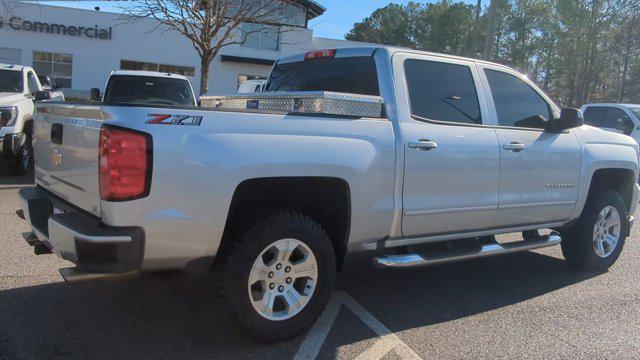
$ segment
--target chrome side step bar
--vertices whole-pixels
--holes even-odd
[[[105,279],[131,277],[137,276],[137,272],[106,274],[87,273],[82,271],[76,267],[69,267],[65,268],[60,268],[59,272],[67,284],[85,281],[89,281],[103,279]]]
[[[547,247],[554,246],[560,244],[562,240],[560,234],[554,232],[545,236],[541,236],[539,240],[523,241],[514,243],[504,244],[494,243],[483,245],[478,250],[472,251],[462,251],[454,253],[428,255],[416,253],[382,255],[375,257],[374,264],[379,267],[388,268],[404,268],[425,266],[465,260],[469,260],[484,257],[527,251]]]

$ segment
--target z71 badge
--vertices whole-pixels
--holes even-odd
[[[148,116],[153,117],[145,122],[148,124],[165,125],[171,125],[194,126],[200,126],[202,121],[202,116],[182,115],[156,114],[149,114]]]

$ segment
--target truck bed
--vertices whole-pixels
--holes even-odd
[[[352,189],[352,238],[356,247],[387,235],[393,219],[394,199],[391,192],[395,184],[395,137],[392,123],[386,118],[377,118],[235,111],[196,107],[145,106],[59,103],[38,104],[35,147],[36,181],[38,186],[94,216],[107,226],[140,226],[146,234],[143,269],[180,268],[196,258],[215,255],[225,224],[234,193],[241,183],[250,179],[280,177],[330,177],[343,179],[357,186]],[[152,135],[153,165],[149,196],[125,202],[104,201],[100,197],[98,166],[98,148],[100,129],[104,125],[120,127]],[[61,145],[51,141],[51,131],[54,124],[61,124],[64,133]],[[180,241],[185,235],[189,235],[189,242]]]

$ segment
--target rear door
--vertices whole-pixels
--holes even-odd
[[[560,114],[548,98],[520,74],[502,67],[487,65],[478,65],[484,83],[491,112],[491,120],[495,122],[500,148],[500,168],[499,205],[497,225],[501,227],[519,226],[559,222],[569,219],[577,201],[581,158],[580,145],[572,129],[559,133],[546,132],[544,122]]]
[[[395,87],[398,91],[400,122],[404,144],[404,173],[402,230],[405,237],[442,234],[491,228],[495,225],[498,197],[499,154],[497,137],[493,128],[485,124],[486,105],[474,63],[469,61],[439,57],[399,53],[394,56]]]
[[[99,132],[105,116],[97,106],[88,106],[48,105],[38,107],[35,118],[35,127],[34,150],[37,184],[65,200],[97,216],[100,216],[100,205],[98,171]]]

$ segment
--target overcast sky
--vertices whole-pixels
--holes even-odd
[[[324,15],[311,21],[309,27],[313,29],[315,36],[342,39],[347,32],[352,28],[354,23],[360,21],[369,15],[378,8],[383,7],[391,2],[405,4],[410,0],[397,0],[393,1],[387,0],[315,0],[327,9]],[[96,6],[100,6],[103,11],[117,11],[117,6],[113,5],[113,1],[33,1],[47,4],[92,9]],[[464,0],[464,2],[476,4],[476,0]],[[435,1],[430,0],[428,1],[413,1],[418,2],[428,3]],[[488,0],[484,0],[483,3],[488,2]]]

